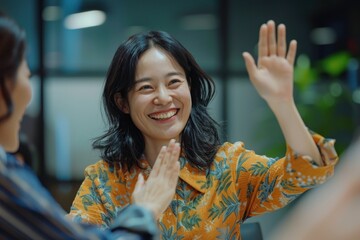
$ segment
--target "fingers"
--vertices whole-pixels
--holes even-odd
[[[173,172],[176,167],[176,164],[178,161],[180,153],[180,147],[179,143],[175,143],[175,141],[169,143],[168,150],[164,158],[167,163],[167,165],[161,168],[159,174],[159,175],[163,175],[166,178],[172,177],[170,176],[174,174],[174,172]]]
[[[278,56],[283,57],[285,58],[286,52],[286,29],[284,24],[280,24],[278,27],[278,41],[277,52]]]
[[[277,28],[277,37],[276,34],[276,29],[274,20],[269,20],[266,24],[262,24],[260,28],[259,35],[259,39],[258,50],[259,54],[258,67],[260,65],[259,62],[262,57],[268,57],[266,56],[276,55],[280,57],[286,58],[290,63],[294,63],[295,58],[296,54],[296,42],[290,44],[289,49],[286,56],[287,49],[286,38],[286,28],[284,24],[279,24]]]
[[[268,56],[268,42],[267,38],[268,34],[268,29],[266,24],[263,24],[260,28],[259,34],[259,38],[258,49],[259,58],[263,57]]]
[[[169,165],[173,164],[171,160],[171,154],[173,153],[175,145],[177,145],[178,145],[177,151],[179,156],[180,149],[179,144],[175,144],[175,140],[173,139],[171,139],[167,147],[165,146],[162,147],[156,160],[152,170],[150,174],[149,178],[152,178],[157,176],[160,174],[165,174],[162,172],[167,171],[167,170],[169,167]],[[177,157],[175,161],[179,160],[178,159],[178,157]]]
[[[138,177],[138,179],[135,186],[134,191],[135,192],[139,192],[144,185],[145,181],[144,182],[144,178],[141,172]]]
[[[160,151],[158,155],[156,160],[149,177],[153,176],[157,176],[161,167],[163,163],[164,159],[167,149],[167,147],[165,146],[163,146]]]
[[[293,40],[290,42],[289,49],[287,56],[287,61],[292,65],[294,65],[295,59],[296,54],[297,44],[296,40]]]
[[[175,193],[175,191],[178,180],[180,172],[180,164],[177,160],[173,166],[172,171],[169,171],[170,178],[169,185],[170,183],[170,188],[174,190]]]
[[[145,181],[143,175],[140,173],[138,177],[138,179],[135,186],[134,191],[132,195],[132,203],[138,203],[138,196],[143,190],[144,192]]]
[[[269,54],[272,55],[276,55],[277,53],[277,49],[275,29],[275,22],[273,20],[269,20],[267,24],[268,31],[266,32],[268,33],[267,40],[268,38]]]

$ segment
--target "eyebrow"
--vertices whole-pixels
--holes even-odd
[[[147,82],[152,81],[152,78],[147,77],[143,77],[145,78],[142,78],[135,80],[134,85],[135,85],[142,82]],[[171,72],[169,73],[168,73],[164,76],[167,77],[178,76],[185,77],[185,75],[183,73],[179,72]]]

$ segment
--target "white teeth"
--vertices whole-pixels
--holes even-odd
[[[153,114],[149,115],[152,119],[161,120],[167,119],[172,117],[173,116],[177,113],[177,110],[171,110],[173,111],[163,112],[165,113]]]

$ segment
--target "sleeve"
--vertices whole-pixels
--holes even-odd
[[[103,229],[109,228],[112,220],[115,216],[114,214],[116,211],[114,206],[113,206],[111,198],[105,195],[107,182],[99,179],[108,179],[105,169],[99,170],[100,166],[92,165],[86,168],[84,172],[85,178],[80,187],[76,195],[71,207],[69,215],[74,221],[87,223],[96,225]],[[110,208],[114,211],[109,212]],[[108,209],[105,207],[106,205]],[[104,173],[106,176],[105,178]]]
[[[13,163],[9,166],[0,156],[0,237],[6,239],[109,239],[117,239],[125,237],[130,237],[124,239],[155,239],[157,232],[155,220],[151,216],[151,212],[138,206],[130,206],[119,213],[118,217],[110,229],[102,230],[93,225],[82,223],[72,222],[65,216],[65,212],[50,195],[49,193],[41,184],[30,168],[17,165]]]
[[[112,231],[119,230],[124,230],[130,234],[136,233],[140,235],[145,239],[159,239],[159,234],[157,225],[153,215],[150,211],[140,206],[134,205],[129,205],[119,211],[116,219],[111,227]],[[124,239],[128,239],[125,236]]]
[[[296,154],[288,145],[285,157],[281,158],[269,158],[265,156],[256,155],[253,151],[246,150],[242,144],[233,145],[235,153],[231,154],[237,159],[233,161],[236,165],[235,169],[236,187],[242,207],[240,210],[241,217],[243,221],[250,217],[273,211],[282,208],[291,202],[307,190],[323,183],[334,174],[334,167],[338,160],[334,146],[335,140],[331,139],[326,139],[318,134],[312,133],[312,136],[320,152],[324,166],[319,166],[308,156],[304,156]]]
[[[17,164],[15,158],[11,159],[9,155],[6,161],[0,160],[0,234],[5,239],[112,239],[116,234],[109,231],[101,231],[94,227],[81,224],[75,224],[65,218],[65,212],[50,195],[48,191],[44,188],[30,168]]]

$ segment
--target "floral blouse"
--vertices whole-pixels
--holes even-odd
[[[325,182],[333,173],[335,164],[338,158],[334,148],[334,140],[326,139],[319,135],[313,133],[313,138],[319,148],[324,166],[320,167],[309,157],[297,155],[288,147],[285,157],[280,159],[257,155],[252,151],[245,149],[243,142],[224,143],[219,149],[211,166],[206,170],[200,170],[191,166],[185,158],[180,158],[181,170],[175,196],[170,205],[160,218],[158,223],[163,239],[240,239],[240,224],[247,218],[282,208],[307,190]],[[130,172],[118,165],[101,160],[85,169],[85,179],[78,192],[71,208],[70,214],[76,220],[99,225],[104,229],[109,226],[119,210],[130,203],[137,178],[140,171],[147,178],[151,170],[146,160],[142,159],[141,164],[144,168],[133,167]]]

